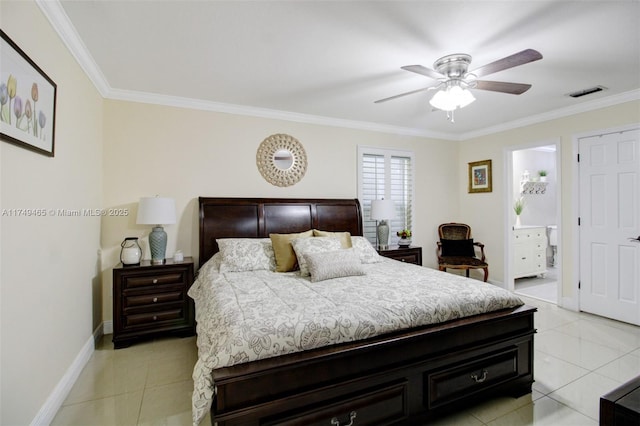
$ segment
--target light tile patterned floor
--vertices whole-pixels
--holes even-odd
[[[598,421],[599,397],[612,389],[640,374],[640,327],[614,321],[591,315],[569,311],[539,300],[522,297],[525,302],[539,308],[536,318],[538,333],[535,338],[535,381],[532,393],[517,399],[501,397],[470,407],[465,411],[437,420],[436,425],[555,425],[596,425]],[[190,402],[192,387],[191,371],[196,360],[195,338],[169,338],[136,344],[126,349],[114,350],[109,337],[105,335],[54,420],[52,425],[189,425],[191,421]],[[203,424],[211,424],[208,416]]]

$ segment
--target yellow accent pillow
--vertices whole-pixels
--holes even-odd
[[[281,234],[269,234],[271,240],[276,261],[276,272],[288,272],[296,270],[298,268],[296,256],[290,240],[297,238],[309,238],[313,236],[313,230],[309,230],[301,233]]]
[[[334,232],[324,231],[313,229],[313,233],[314,237],[330,237],[339,238],[341,242],[342,248],[352,248],[351,234],[348,232]]]

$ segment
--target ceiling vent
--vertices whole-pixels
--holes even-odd
[[[606,90],[607,90],[607,88],[603,86],[596,86],[594,87],[585,89],[569,93],[567,96],[569,96],[573,98],[577,98],[582,97],[588,95]]]

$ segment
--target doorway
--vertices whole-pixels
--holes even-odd
[[[561,211],[560,188],[560,140],[555,140],[508,148],[506,154],[506,194],[506,228],[505,275],[508,289],[518,294],[556,304],[561,300],[562,278],[560,257],[561,253],[560,234]],[[519,216],[515,212],[515,203],[522,205]]]

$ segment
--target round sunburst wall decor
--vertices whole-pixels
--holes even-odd
[[[306,172],[307,166],[307,157],[303,145],[295,138],[286,134],[274,134],[264,139],[258,148],[256,155],[256,160],[257,166],[263,178],[273,185],[281,187],[286,187],[294,185],[302,179]]]

